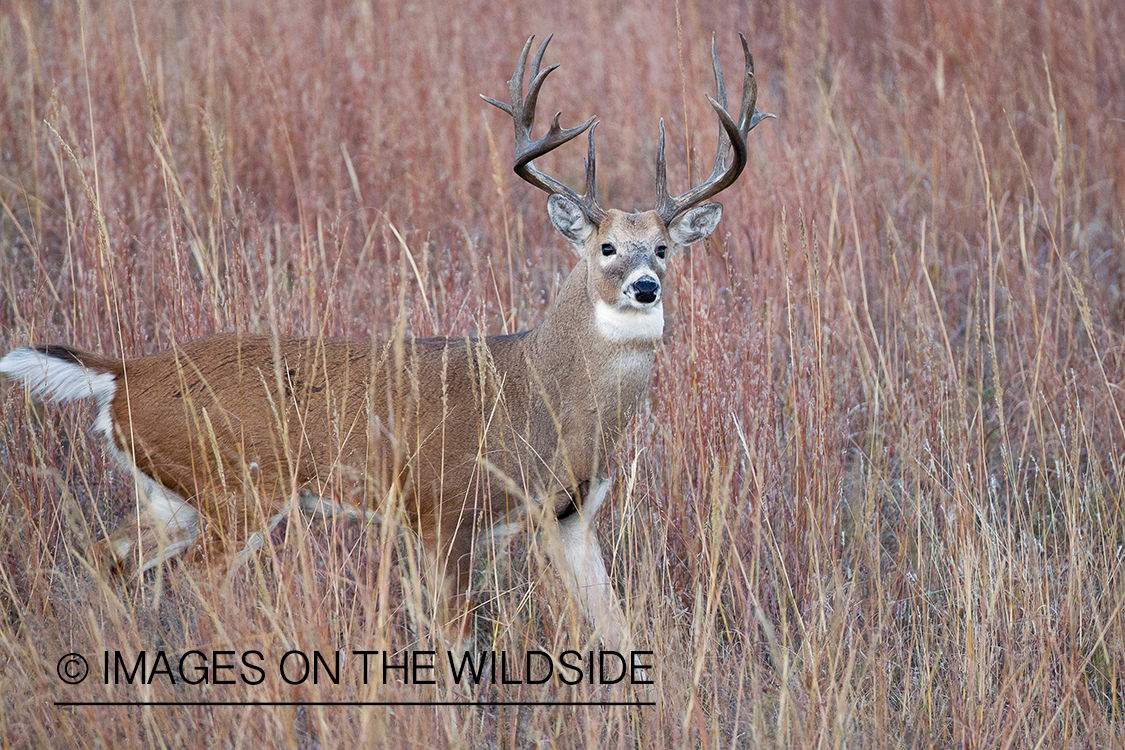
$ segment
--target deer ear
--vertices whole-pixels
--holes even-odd
[[[722,216],[722,204],[711,202],[692,208],[674,220],[668,228],[672,240],[677,246],[682,248],[700,241],[708,236],[714,231]]]
[[[549,217],[553,226],[577,248],[581,251],[586,240],[595,230],[595,226],[587,217],[580,206],[574,201],[560,194],[551,194],[547,205]]]

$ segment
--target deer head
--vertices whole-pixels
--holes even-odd
[[[752,57],[745,36],[740,34],[745,60],[743,91],[737,123],[728,112],[725,85],[713,38],[712,55],[717,100],[707,96],[720,122],[717,152],[709,179],[674,199],[667,188],[664,124],[662,119],[656,165],[657,198],[654,209],[635,214],[601,207],[596,191],[595,118],[573,128],[561,128],[557,112],[545,136],[532,140],[537,100],[545,79],[557,66],[540,67],[551,36],[541,44],[532,61],[528,91],[524,97],[524,72],[534,36],[526,41],[509,86],[511,105],[485,96],[484,100],[513,116],[516,148],[514,170],[522,179],[550,194],[547,207],[550,220],[588,265],[588,294],[594,307],[599,331],[610,339],[659,338],[663,329],[662,291],[668,257],[680,249],[705,239],[716,227],[722,215],[722,204],[707,201],[737,181],[747,162],[746,135],[770,115],[756,109],[757,88]],[[588,131],[585,193],[581,195],[536,168],[532,161]]]

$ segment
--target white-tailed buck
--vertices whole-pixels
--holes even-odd
[[[94,399],[96,431],[137,484],[139,512],[93,550],[92,558],[111,569],[141,572],[198,543],[246,557],[292,506],[311,513],[343,512],[370,517],[400,512],[420,538],[431,569],[444,584],[445,617],[465,623],[474,546],[539,522],[549,555],[608,645],[619,645],[629,636],[592,529],[593,518],[608,495],[607,460],[646,390],[664,326],[662,291],[667,261],[678,249],[706,238],[721,220],[721,205],[706,201],[736,181],[747,161],[746,136],[765,116],[757,111],[752,58],[743,36],[745,67],[743,95],[737,122],[728,114],[721,70],[712,44],[718,101],[708,98],[722,124],[712,173],[704,183],[673,199],[667,191],[662,121],[656,166],[658,195],[655,209],[631,214],[601,207],[595,193],[594,120],[562,130],[557,114],[544,137],[532,140],[536,101],[546,77],[556,66],[541,68],[546,40],[532,60],[527,95],[523,94],[524,71],[532,39],[527,40],[509,85],[511,104],[485,98],[515,120],[515,173],[551,195],[546,205],[551,222],[580,255],[542,326],[514,335],[418,339],[401,334],[385,342],[232,334],[212,336],[140,358],[102,356],[59,344],[13,350],[0,361],[0,372],[24,384],[32,395],[51,400]],[[590,129],[584,196],[534,168],[533,161]]]

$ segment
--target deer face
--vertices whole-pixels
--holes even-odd
[[[563,195],[552,195],[548,202],[548,212],[553,224],[587,261],[589,270],[588,291],[595,310],[598,331],[610,339],[660,338],[663,330],[663,312],[662,295],[667,259],[678,250],[703,239],[713,231],[721,217],[721,204],[710,203],[690,209],[667,225],[656,212],[626,213],[611,208],[597,225],[584,212],[581,205]]]

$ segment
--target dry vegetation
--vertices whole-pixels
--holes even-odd
[[[362,0],[54,3],[14,0],[0,4],[0,348],[55,341],[134,356],[211,332],[236,330],[363,337],[388,335],[401,309],[415,334],[518,331],[542,319],[573,258],[547,224],[543,197],[509,173],[510,123],[476,97],[499,94],[526,35],[557,32],[551,59],[564,64],[540,107],[573,122],[598,114],[603,201],[624,208],[651,206],[657,117],[669,124],[671,184],[682,187],[709,166],[715,123],[705,101],[712,29],[729,70],[738,67],[736,30],[746,31],[759,67],[762,109],[780,116],[753,133],[747,175],[723,196],[726,214],[716,238],[671,265],[675,329],[658,356],[651,398],[616,457],[613,503],[600,528],[633,627],[657,661],[655,689],[413,686],[309,685],[100,686],[101,650],[396,649],[427,648],[432,635],[412,613],[412,545],[383,532],[296,521],[262,553],[234,603],[213,593],[205,567],[174,563],[142,584],[105,583],[83,564],[84,547],[129,511],[131,482],[114,471],[89,430],[89,408],[40,408],[11,386],[0,387],[0,728],[4,746],[223,747],[477,746],[738,747],[1091,747],[1118,744],[1125,734],[1125,296],[1125,8],[1116,0],[978,2],[566,3],[403,3]],[[559,651],[589,635],[531,542],[518,543],[481,575],[477,640],[486,648]],[[647,700],[656,707],[57,707],[53,701]],[[93,682],[69,688],[54,675],[57,658],[73,650],[94,659]],[[573,145],[545,161],[577,185],[582,149]]]

